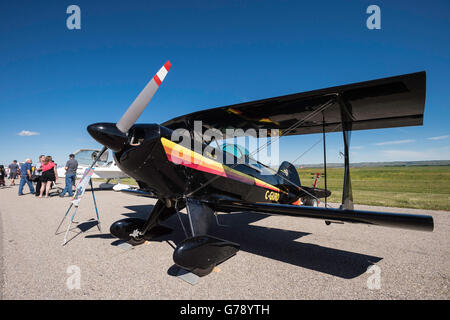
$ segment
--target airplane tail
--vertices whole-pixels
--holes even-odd
[[[300,199],[307,205],[312,205],[313,202],[318,202],[318,198],[322,198],[329,197],[332,193],[328,190],[322,189],[314,187],[309,187],[301,186],[300,178],[298,172],[294,166],[294,165],[286,161],[284,161],[280,166],[278,170],[278,174],[282,176],[287,180],[284,185],[290,192],[298,196],[298,201],[294,202],[294,204],[298,204]]]
[[[278,170],[278,174],[283,177],[287,180],[291,182],[296,186],[300,187],[301,185],[299,175],[294,165],[288,162],[289,161],[286,161],[282,162]],[[292,186],[293,185],[286,181],[286,186],[290,185]]]

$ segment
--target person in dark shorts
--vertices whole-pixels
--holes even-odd
[[[65,177],[65,188],[60,195],[60,197],[64,197],[65,193],[68,192],[68,194],[71,198],[73,196],[73,192],[72,187],[76,177],[77,167],[78,169],[78,163],[76,159],[75,158],[74,154],[69,154],[69,159],[66,164],[65,169],[66,170]]]
[[[50,156],[46,156],[44,161],[41,167],[42,169],[42,184],[39,197],[41,199],[45,191],[45,197],[47,198],[53,182],[55,182],[57,178],[57,169],[56,164],[52,161],[52,157]]]
[[[19,165],[17,164],[17,160],[14,160],[8,167],[10,171],[9,175],[10,183],[11,186],[15,185],[15,180],[17,177],[19,169]]]

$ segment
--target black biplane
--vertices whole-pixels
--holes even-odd
[[[426,73],[421,72],[272,98],[205,110],[181,116],[160,124],[134,124],[137,120],[169,71],[171,65],[168,61],[152,79],[131,105],[118,123],[98,123],[88,126],[88,131],[93,138],[104,146],[98,157],[108,148],[112,150],[117,164],[120,169],[138,182],[140,195],[152,195],[158,199],[147,219],[128,218],[115,222],[109,230],[113,235],[134,245],[143,243],[164,220],[186,208],[190,227],[186,228],[180,220],[187,238],[178,244],[173,254],[175,265],[201,276],[206,275],[217,265],[235,254],[240,248],[239,244],[217,238],[209,234],[215,212],[228,212],[251,211],[268,214],[323,219],[328,224],[335,222],[357,223],[429,231],[433,231],[433,220],[431,216],[354,210],[350,174],[349,148],[351,131],[408,126],[422,125],[425,101]],[[331,193],[327,190],[302,186],[296,168],[289,162],[284,161],[276,171],[253,159],[251,155],[228,144],[212,147],[210,141],[194,132],[195,121],[201,121],[201,134],[212,128],[225,134],[226,129],[255,129],[258,135],[259,129],[279,130],[279,136],[319,133],[342,131],[344,144],[344,178],[342,204],[337,208],[298,205],[299,201],[310,205],[312,199],[327,198]],[[201,146],[200,153],[172,140],[175,129],[185,129],[194,141]],[[223,158],[232,159],[231,163],[217,160],[219,153]]]

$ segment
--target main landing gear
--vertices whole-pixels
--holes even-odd
[[[117,221],[111,225],[110,230],[111,234],[122,240],[134,245],[139,245],[143,243],[147,240],[151,240],[153,238],[171,233],[172,229],[160,225],[160,223],[168,218],[175,213],[175,208],[171,207],[167,207],[165,202],[161,200],[158,200],[151,212],[147,220],[136,218],[128,218]]]
[[[235,255],[240,248],[239,244],[235,243],[208,235],[213,220],[214,212],[209,206],[195,199],[187,198],[186,205],[190,226],[191,236],[188,236],[186,229],[183,225],[181,218],[179,218],[186,236],[186,239],[179,243],[173,254],[173,259],[176,265],[201,277],[207,275],[212,272],[215,266]]]
[[[153,238],[170,233],[172,230],[166,227],[160,225],[160,223],[168,218],[176,212],[187,238],[178,244],[174,251],[173,256],[174,264],[199,276],[205,276],[212,272],[215,266],[235,255],[240,248],[239,244],[235,243],[208,235],[213,219],[214,213],[212,209],[203,203],[197,200],[188,198],[185,202],[189,220],[189,228],[185,228],[176,205],[168,207],[166,202],[160,199],[153,208],[147,220],[133,218],[129,218],[117,221],[110,228],[111,234],[133,245],[138,245]],[[185,229],[190,229],[190,236],[188,233]]]

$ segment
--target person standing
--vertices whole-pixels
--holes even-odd
[[[6,172],[3,165],[0,165],[0,186],[5,186]]]
[[[35,192],[31,179],[32,163],[31,159],[27,158],[29,159],[26,159],[25,163],[22,164],[20,172],[20,181],[18,195],[21,196],[23,195],[23,188],[25,184],[27,184],[29,188],[31,194],[34,194]]]
[[[15,185],[15,179],[17,178],[17,174],[19,169],[19,165],[17,164],[17,160],[14,160],[8,167],[10,172],[9,174],[10,184],[11,186]]]
[[[70,197],[74,196],[73,195],[73,192],[72,187],[76,178],[76,174],[78,166],[78,162],[75,158],[74,154],[69,154],[69,159],[66,164],[65,169],[66,170],[65,177],[65,188],[60,195],[60,197],[64,197],[67,191]]]
[[[41,198],[45,191],[45,197],[48,198],[49,192],[51,188],[53,182],[55,182],[57,178],[57,168],[55,164],[52,160],[52,156],[46,156],[44,161],[42,164],[42,184],[40,192],[39,198]]]
[[[40,194],[40,192],[42,184],[42,165],[45,159],[45,155],[40,155],[39,157],[39,161],[36,165],[34,174],[38,177],[36,183],[36,191],[35,195],[37,198]]]

